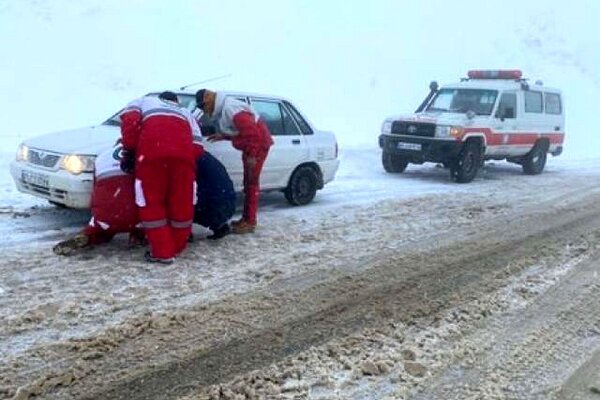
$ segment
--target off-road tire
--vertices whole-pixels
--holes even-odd
[[[548,146],[546,142],[537,142],[529,153],[525,157],[522,164],[523,172],[529,175],[536,175],[541,174],[544,169],[546,163]]]
[[[451,165],[450,170],[452,179],[458,183],[469,183],[475,178],[481,165],[481,147],[479,143],[474,141],[470,141],[466,143],[458,156]]]
[[[382,164],[386,172],[391,173],[402,173],[407,167],[409,162],[403,157],[389,152],[384,151],[382,154]]]

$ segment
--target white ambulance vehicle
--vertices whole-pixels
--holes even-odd
[[[484,161],[504,159],[521,165],[525,174],[539,174],[543,171],[548,153],[557,156],[562,152],[565,133],[565,118],[563,101],[560,90],[546,87],[538,80],[534,85],[523,79],[521,70],[472,70],[460,82],[439,88],[435,81],[430,84],[430,92],[414,114],[388,118],[383,122],[379,143],[382,150],[382,161],[384,169],[391,173],[403,172],[409,163],[421,164],[425,162],[442,163],[451,170],[451,178],[460,183],[472,182]]]

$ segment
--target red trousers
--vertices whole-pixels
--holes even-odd
[[[188,161],[172,158],[138,162],[135,169],[136,179],[135,185],[136,197],[136,203],[139,208],[139,216],[150,246],[152,256],[165,259],[174,257],[184,250],[190,233],[193,220],[195,196],[195,172],[194,165]]]
[[[257,222],[257,216],[260,187],[260,174],[269,151],[269,147],[264,147],[266,148],[254,149],[251,152],[247,151],[242,151],[242,157],[244,173],[244,178],[243,180],[245,196],[243,214],[243,219],[249,223],[255,225]]]

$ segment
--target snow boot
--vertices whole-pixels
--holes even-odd
[[[246,222],[245,221],[242,217],[241,219],[237,220],[231,222],[231,227],[235,229],[235,227]]]
[[[232,230],[234,234],[245,234],[254,232],[255,228],[256,228],[256,224],[252,224],[244,220],[238,224],[233,226]]]

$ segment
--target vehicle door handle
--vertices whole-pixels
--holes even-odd
[[[560,126],[555,126],[554,129],[556,131],[560,131]]]
[[[302,142],[298,139],[294,139],[293,141],[292,139],[292,144],[297,145],[298,145]]]

